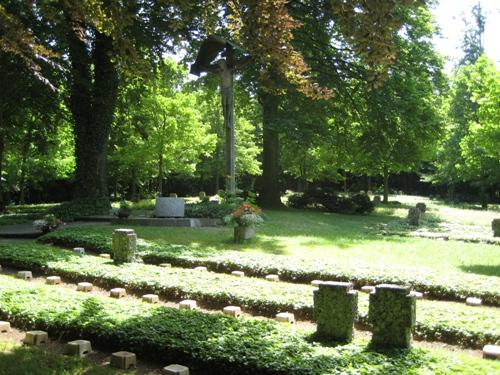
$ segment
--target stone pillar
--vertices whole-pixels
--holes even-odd
[[[418,208],[414,207],[410,208],[409,207],[408,213],[407,220],[408,218],[408,223],[413,226],[418,226],[421,214],[421,212]]]
[[[491,225],[492,225],[493,235],[495,237],[500,237],[500,218],[496,219],[493,219]]]
[[[113,258],[115,263],[131,262],[135,256],[136,250],[137,236],[134,230],[130,229],[117,229],[113,232],[112,239],[112,244]]]
[[[412,331],[415,325],[416,311],[416,297],[410,293],[410,288],[396,285],[386,284],[376,285],[375,292],[370,294],[369,299],[369,314],[368,319],[372,327],[372,345],[376,347],[410,348],[412,340]]]
[[[358,298],[357,291],[353,290],[353,283],[345,282],[324,282],[319,285],[319,289],[314,291],[314,316],[317,323],[317,336],[321,338],[337,341],[350,342],[353,338],[353,330],[354,322],[358,314]]]

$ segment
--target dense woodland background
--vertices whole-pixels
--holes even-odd
[[[218,34],[236,42],[253,59],[235,80],[235,98],[238,188],[258,193],[261,206],[280,206],[280,195],[287,189],[298,191],[319,187],[347,191],[371,190],[386,195],[393,189],[411,193],[440,195],[449,199],[500,203],[500,71],[484,54],[481,41],[485,21],[479,6],[472,8],[474,22],[464,26],[463,57],[450,75],[443,72],[443,58],[435,50],[430,39],[437,30],[426,1],[383,2],[326,0],[316,1],[297,0],[165,1],[129,0],[42,1],[32,2],[1,0],[0,11],[0,208],[11,203],[31,203],[76,200],[108,201],[123,198],[134,200],[153,196],[159,192],[189,195],[204,191],[211,194],[224,188],[224,131],[217,76],[207,75],[198,79],[187,74],[202,40],[209,35]]]

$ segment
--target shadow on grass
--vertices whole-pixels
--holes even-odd
[[[460,269],[465,272],[488,276],[493,276],[500,277],[500,264],[496,265],[483,265],[475,264],[473,265],[462,265],[461,264]]]
[[[111,369],[98,367],[85,360],[82,360],[52,352],[39,347],[27,347],[9,343],[0,342],[0,374],[5,375],[72,375],[76,374],[95,375],[107,375],[116,374],[117,372]]]

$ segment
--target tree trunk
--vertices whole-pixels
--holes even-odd
[[[384,167],[383,175],[384,185],[383,203],[388,203],[389,187],[389,172],[387,167]]]
[[[264,207],[271,208],[282,207],[279,183],[279,137],[277,117],[279,97],[268,94],[260,94],[263,111],[263,172],[261,188],[259,199],[259,203]]]
[[[83,22],[69,17],[70,29],[68,33],[68,43],[71,62],[71,72],[72,82],[70,96],[70,108],[74,119],[75,139],[76,173],[76,180],[75,199],[109,199],[108,195],[106,163],[108,142],[116,101],[118,80],[115,66],[112,60],[113,52],[112,39],[95,30],[95,41],[92,56],[88,53],[86,36],[87,30]],[[91,71],[95,72],[93,81]]]
[[[372,180],[370,175],[368,175],[367,178],[367,191],[371,191],[372,189]]]
[[[5,204],[3,192],[3,184],[2,177],[3,165],[3,161],[5,149],[5,139],[4,135],[1,131],[0,134],[0,212],[3,212],[5,209]]]
[[[343,187],[344,193],[347,193],[348,189],[347,187],[348,183],[348,177],[347,172],[345,169],[343,172],[344,181],[343,179]]]

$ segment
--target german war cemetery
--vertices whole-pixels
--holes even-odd
[[[429,375],[433,374],[500,375],[500,47],[500,9],[497,1],[477,0],[180,0],[164,1],[142,0],[0,0],[0,375],[245,375]]]

